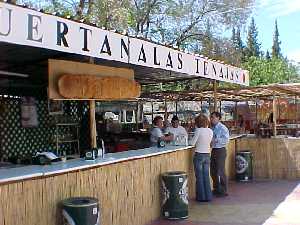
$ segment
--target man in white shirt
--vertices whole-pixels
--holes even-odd
[[[184,137],[188,138],[188,135],[186,129],[180,125],[179,124],[179,120],[177,116],[176,115],[172,117],[171,124],[172,126],[166,128],[166,132],[169,133],[173,134],[174,138],[173,140],[176,140],[176,137],[181,136],[186,136]]]
[[[156,116],[153,121],[153,127],[150,134],[151,134],[150,141],[152,146],[156,146],[159,139],[163,140],[164,141],[169,141],[173,140],[173,135],[165,136],[162,131],[163,125],[163,118],[160,116]]]

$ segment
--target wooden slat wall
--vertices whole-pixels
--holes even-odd
[[[228,179],[233,180],[235,179],[235,152],[236,140],[238,139],[235,139],[230,141],[227,147],[227,155],[225,165],[226,173],[228,177]]]
[[[159,217],[160,213],[160,188],[159,175],[164,172],[174,170],[182,170],[187,172],[189,176],[189,191],[192,198],[194,197],[194,177],[192,165],[192,150],[180,151],[153,157],[125,162],[83,171],[80,171],[41,179],[31,180],[15,183],[0,186],[0,199],[2,203],[0,209],[0,225],[48,225],[61,224],[61,218],[57,203],[66,198],[77,196],[92,196],[99,199],[101,206],[101,224],[120,225],[143,225]]]
[[[189,177],[189,196],[192,200],[195,196],[195,183],[192,160],[193,150],[184,150],[152,157],[113,164],[87,170],[69,173],[33,180],[29,180],[8,184],[0,185],[0,199],[1,203],[0,212],[0,225],[62,225],[60,210],[57,204],[62,200],[70,197],[81,196],[91,196],[99,199],[101,211],[101,224],[106,225],[145,225],[160,216],[160,174],[167,171],[179,170],[186,171]],[[227,172],[232,175],[230,157],[232,160],[234,149],[234,142],[231,142],[228,149]]]
[[[253,170],[254,178],[259,179],[295,179],[300,178],[300,140],[294,139],[279,139],[281,138],[273,139],[244,138],[237,141],[237,151],[250,150],[253,154]]]

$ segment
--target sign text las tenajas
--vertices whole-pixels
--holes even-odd
[[[160,45],[105,30],[92,26],[32,10],[5,3],[0,3],[0,41],[4,42],[30,46],[83,55],[137,65],[153,68],[158,68],[171,71],[183,73],[189,76],[196,76],[249,86],[249,76],[248,71],[190,54],[185,53]]]

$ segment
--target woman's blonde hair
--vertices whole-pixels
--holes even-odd
[[[198,115],[195,119],[195,125],[199,128],[205,128],[209,126],[210,122],[209,118],[205,115],[203,114]]]

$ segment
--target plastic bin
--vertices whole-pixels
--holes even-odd
[[[253,178],[253,173],[252,158],[252,153],[249,151],[241,151],[236,153],[235,161],[236,175],[236,180],[239,181],[251,181]]]
[[[63,225],[100,225],[100,215],[99,208],[98,199],[90,197],[76,197],[74,198],[70,198],[63,201],[62,202]]]
[[[184,219],[188,218],[188,185],[187,173],[180,171],[173,171],[171,172],[167,172],[162,175],[162,214],[164,218],[169,219]]]

